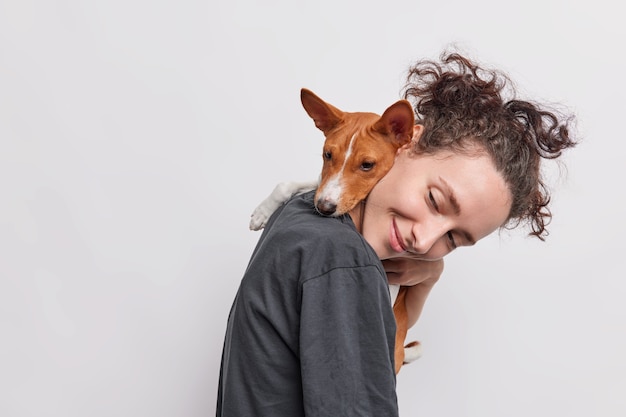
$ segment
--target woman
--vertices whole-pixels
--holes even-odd
[[[502,98],[509,83],[503,73],[485,71],[459,54],[448,54],[440,62],[422,61],[410,68],[405,98],[414,101],[418,119],[412,143],[399,150],[393,168],[373,189],[365,201],[341,218],[323,218],[315,212],[311,193],[295,196],[272,216],[252,255],[229,317],[224,348],[217,404],[217,416],[398,416],[393,361],[395,326],[387,284],[391,281],[412,286],[406,298],[415,322],[429,291],[440,276],[443,256],[460,246],[470,246],[499,228],[529,224],[533,235],[543,239],[550,216],[549,197],[540,174],[541,159],[558,157],[563,149],[575,146],[568,133],[568,121],[529,102]]]

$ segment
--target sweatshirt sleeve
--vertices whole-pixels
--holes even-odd
[[[329,416],[361,416],[384,417],[398,415],[393,358],[395,323],[389,299],[388,287],[380,269],[372,266],[353,268],[337,268],[321,276],[307,280],[302,285],[301,299],[300,354],[305,415],[318,417]]]

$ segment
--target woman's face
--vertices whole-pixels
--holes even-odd
[[[439,259],[457,247],[470,246],[494,231],[506,221],[511,205],[511,196],[502,176],[497,172],[489,156],[483,153],[471,155],[443,151],[433,155],[417,155],[404,148],[399,150],[394,165],[385,177],[372,190],[364,207],[361,232],[381,259],[408,257],[429,260]]]

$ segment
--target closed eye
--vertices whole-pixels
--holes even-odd
[[[446,234],[452,249],[453,250],[457,248],[457,245],[453,235],[452,232],[448,231],[447,234]]]
[[[428,197],[431,203],[436,210],[437,211],[439,211],[439,207],[431,191],[429,189]]]
[[[458,246],[451,231],[447,231],[449,232],[445,233],[452,251],[458,247]],[[434,196],[430,190],[429,189],[428,197],[431,203],[437,212],[441,211]]]

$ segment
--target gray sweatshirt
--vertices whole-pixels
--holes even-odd
[[[395,325],[386,277],[382,264],[371,247],[357,231],[350,217],[329,218],[320,216],[313,208],[313,192],[296,196],[275,212],[261,235],[240,285],[229,316],[222,357],[217,403],[217,417],[323,417],[365,416],[382,417],[398,415],[393,358]]]

